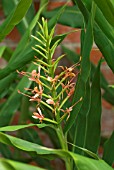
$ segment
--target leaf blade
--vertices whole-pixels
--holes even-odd
[[[9,34],[7,33],[11,33],[10,32],[14,27],[16,25],[20,22],[26,13],[30,6],[32,2],[32,0],[21,0],[16,7],[10,14],[4,22],[0,27],[0,42],[3,38],[4,39],[5,36]],[[23,7],[24,5],[24,9]]]
[[[114,1],[108,0],[109,1],[105,0],[98,1],[100,0],[94,0],[95,2],[98,6],[107,20],[114,28],[114,21],[113,23],[114,17]]]
[[[100,61],[96,71],[92,82],[91,91],[91,101],[90,110],[87,116],[87,126],[86,135],[85,144],[85,148],[95,153],[97,153],[97,151],[100,141],[100,136],[101,128],[100,124],[101,120],[101,97],[100,80],[100,69],[101,61]],[[95,127],[97,128],[92,128]]]
[[[0,170],[24,170],[22,169],[27,170],[27,169],[34,170],[45,170],[45,169],[37,167],[30,165],[29,165],[15,161],[9,160],[10,159],[5,159],[1,158],[0,161],[0,166],[2,169]]]
[[[78,78],[77,84],[75,90],[74,96],[73,99],[73,103],[74,103],[82,98],[82,100],[84,99],[85,95],[85,93],[86,83],[90,74],[90,58],[89,60],[90,52],[92,47],[93,41],[93,26],[94,14],[94,10],[92,13],[92,17],[89,18],[89,22],[88,23],[86,32],[85,36],[83,49],[82,52],[81,66],[80,70],[81,70],[80,76]],[[80,101],[74,108],[65,126],[64,131],[65,132],[66,132],[70,129],[74,122],[76,118],[76,117],[78,114],[82,105],[83,101]],[[85,66],[86,64],[86,68]]]
[[[110,165],[112,165],[114,161],[114,154],[113,150],[114,146],[114,132],[113,132],[110,138],[105,142],[104,147],[103,160],[104,160]]]
[[[96,169],[105,170],[112,170],[112,168],[102,160],[96,160],[89,158],[83,157],[85,156],[80,156],[80,155],[69,152],[59,149],[53,149],[45,147],[44,147],[40,145],[25,141],[21,139],[8,135],[5,134],[0,132],[0,142],[13,146],[14,146],[22,150],[29,152],[34,152],[38,154],[39,155],[56,155],[62,158],[63,159],[67,157],[72,157],[75,162],[75,163],[79,170],[90,170],[92,167],[92,170],[98,170]]]

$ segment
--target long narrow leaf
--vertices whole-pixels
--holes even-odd
[[[101,31],[102,32],[106,35],[106,37],[110,40],[113,45],[114,43],[114,39],[113,34],[114,36],[114,31],[113,27],[109,24],[104,16],[98,7],[96,7],[95,22],[96,20],[95,24],[97,24]],[[86,16],[86,23],[88,20],[87,12],[88,13],[90,13],[91,8],[92,0],[80,0],[82,1],[76,0],[78,4],[80,7],[79,7],[82,12],[82,13],[84,16],[85,18]],[[85,9],[87,13],[85,13],[82,11]],[[82,8],[80,5],[81,3],[83,7],[83,10]]]
[[[4,69],[0,70],[0,79],[4,78],[4,77],[9,75],[11,73],[21,68],[26,64],[32,60],[34,59],[34,55],[36,54],[32,49],[31,47],[35,45],[35,42],[34,41],[30,43],[23,51],[19,53],[15,59],[11,62],[9,62],[9,63]]]
[[[21,34],[22,35],[24,35],[26,31],[26,30],[28,27],[30,23],[34,16],[35,12],[35,10],[33,4],[32,4],[28,10],[26,14],[18,25],[16,25],[17,28]],[[7,17],[10,13],[12,10],[12,8],[13,10],[18,3],[18,0],[12,0],[8,1],[6,0],[2,0],[2,4],[5,16]]]
[[[63,160],[70,157],[75,161],[75,163],[79,170],[91,170],[89,169],[96,170],[112,170],[112,168],[107,164],[103,161],[101,160],[96,160],[89,158],[84,157],[70,152],[68,152],[64,150],[57,149],[53,149],[41,146],[41,145],[36,144],[26,141],[23,140],[15,137],[10,136],[0,132],[0,142],[4,143],[8,145],[13,146],[21,150],[25,150],[24,151],[37,153],[39,155],[48,155],[49,158],[49,155],[56,155],[62,158]]]
[[[54,45],[54,43],[56,43],[58,41],[57,45],[59,45],[65,38],[67,35],[69,35],[70,33],[75,32],[79,30],[76,30],[74,31],[74,30],[67,32],[63,34],[59,34],[59,35],[57,35],[52,39],[52,41],[51,41],[51,47]],[[59,40],[59,41],[58,40]]]
[[[34,47],[36,43],[33,39],[26,47],[26,43],[24,42],[27,42],[28,38],[28,33],[27,33],[22,44],[20,44],[20,45],[15,53],[15,55],[13,55],[9,63],[6,68],[5,68],[1,70],[0,71],[0,79],[4,78],[5,76],[18,69],[22,67],[26,64],[32,60],[33,60],[33,56],[36,54],[31,48],[33,45]],[[55,26],[60,15],[63,11],[63,10],[65,7],[64,5],[63,9],[60,10],[48,23],[49,29],[53,28],[51,27],[54,26]],[[33,24],[32,22],[31,27],[34,28],[34,23]],[[24,50],[23,47],[23,46],[25,46]],[[36,17],[35,20],[36,22]],[[27,39],[26,37],[27,35]]]
[[[41,124],[34,124],[22,125],[18,125],[8,126],[2,127],[1,126],[0,131],[15,131],[25,128],[29,127],[36,126],[39,128],[44,128],[42,127],[51,126],[48,124],[43,124],[45,123]]]
[[[9,32],[10,34],[10,32],[14,27],[16,25],[20,22],[26,13],[30,6],[32,2],[32,0],[20,0],[20,1],[16,7],[10,14],[8,17],[3,23],[0,27],[0,42]]]
[[[25,49],[26,45],[27,46],[30,39],[30,37],[31,33],[35,26],[37,22],[38,21],[41,14],[41,13],[47,4],[45,4],[42,6],[41,7],[35,16],[32,20],[24,35],[20,41],[18,45],[11,58],[10,61],[11,63],[16,57],[17,59],[17,56],[19,53],[20,52],[24,49]]]
[[[87,127],[85,139],[85,148],[95,153],[97,153],[97,150],[100,143],[100,136],[101,128],[100,124],[101,120],[101,97],[100,80],[100,66],[101,62],[100,62],[97,69],[92,82],[91,91],[91,101],[90,110],[87,116]]]
[[[12,154],[10,149],[9,146],[4,145],[6,144],[0,143],[0,152],[2,156],[8,159],[13,159],[13,154]]]
[[[89,158],[83,157],[79,155],[77,156],[76,154],[72,153],[71,154],[73,158],[75,163],[76,163],[78,170],[113,170],[111,167],[102,160],[97,160],[99,161]]]
[[[17,90],[18,91],[19,90],[23,92],[24,92],[24,88],[27,87],[29,88],[30,84],[31,86],[31,81],[28,80],[27,77],[23,77],[19,84],[18,84],[16,88],[12,94],[5,103],[0,112],[0,120],[3,120],[1,121],[0,122],[0,126],[5,126],[9,124],[11,120],[11,119],[15,112],[18,108],[20,104],[20,102],[22,95],[18,94]],[[28,71],[32,72],[31,71],[36,68],[36,66],[32,65],[31,66]]]
[[[53,17],[49,20],[48,24],[49,32],[51,32],[51,29],[57,24],[58,20],[64,11],[66,7],[66,3]]]
[[[108,28],[108,26],[106,27],[106,23],[102,22],[100,20],[99,18],[101,17],[102,19],[102,16],[97,14],[98,21],[96,22],[95,21],[94,30],[94,34],[95,42],[105,58],[107,62],[107,63],[114,73],[113,55],[114,53],[114,47],[113,43],[114,44],[113,36],[114,32],[113,34],[114,29],[105,29],[105,31],[102,30],[103,27],[104,28]],[[86,22],[86,23],[88,22],[88,18],[89,12],[91,5],[91,1],[87,1],[87,0],[85,1],[87,2],[83,3],[83,0],[75,0],[75,3],[76,1],[83,15]],[[102,27],[102,29],[101,27],[100,24],[102,25]],[[102,23],[99,23],[98,22],[99,21]],[[106,33],[107,30],[107,35]]]
[[[0,58],[1,58],[6,48],[6,46],[0,46]]]
[[[90,102],[91,104],[90,97],[90,82],[88,78],[88,82],[86,84],[86,94],[81,108],[76,120],[75,131],[73,142],[76,145],[80,147],[85,148],[86,130],[87,132],[87,116],[89,112],[90,108]],[[83,155],[84,155],[84,152],[83,151],[78,149],[74,147],[73,146],[73,150],[75,153],[79,153]],[[74,127],[73,130],[74,132]]]
[[[33,170],[46,170],[42,168],[41,168],[26,164],[15,161],[9,160],[10,159],[5,159],[1,158],[0,161],[0,169],[3,170],[30,170],[28,169]]]
[[[60,24],[70,26],[76,28],[81,28],[83,24],[83,19],[81,13],[77,7],[78,6],[66,6],[65,10],[63,12],[58,20],[58,24],[59,22]],[[62,7],[61,7],[54,9],[55,10],[47,11],[43,12],[43,16],[49,19],[53,17]]]
[[[114,131],[111,136],[106,142],[104,146],[104,148],[103,159],[110,165],[112,165],[114,162]]]
[[[1,93],[5,90],[3,89],[7,89],[10,85],[12,81],[16,78],[17,74],[15,73],[13,73],[9,75],[0,81],[0,93]]]
[[[99,0],[101,1],[97,0],[94,0],[95,2],[98,6],[107,20],[114,28],[114,1],[108,0],[109,1],[105,0]]]
[[[114,59],[113,57],[114,51],[114,45],[112,44],[111,43],[104,33],[100,30],[98,26],[97,25],[94,27],[94,31],[95,41],[100,50],[105,58],[105,59],[107,62],[107,63],[113,72],[114,72],[114,61],[113,63]]]
[[[85,36],[84,44],[82,54],[81,68],[81,72],[78,78],[77,84],[76,87],[74,96],[73,100],[73,104],[74,103],[79,100],[81,99],[83,100],[85,96],[85,94],[86,84],[90,74],[90,58],[89,60],[90,52],[92,47],[93,41],[93,27],[94,13],[92,13],[92,17],[90,17],[87,27],[86,33]],[[70,129],[74,122],[79,112],[82,105],[83,101],[80,102],[76,105],[71,113],[70,118],[68,120],[64,129],[64,132],[66,132]],[[86,64],[86,68],[85,66]]]

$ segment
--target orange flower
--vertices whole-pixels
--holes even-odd
[[[39,119],[41,122],[44,118],[44,116],[39,114],[36,112],[34,112],[32,117],[35,119]]]
[[[31,116],[35,119],[39,119],[41,122],[44,118],[44,116],[43,116],[40,108],[38,106],[37,111],[38,109],[38,114],[37,112],[33,112],[33,116]]]

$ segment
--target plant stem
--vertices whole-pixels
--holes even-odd
[[[66,138],[63,133],[63,131],[61,125],[61,124],[56,125],[58,126],[56,130],[58,136],[61,146],[61,147],[63,150],[68,151],[67,139]],[[71,162],[69,157],[68,156],[65,160],[65,162],[66,170],[71,170]]]

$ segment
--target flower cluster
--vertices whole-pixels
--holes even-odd
[[[30,98],[29,101],[33,102],[37,102],[37,108],[36,106],[37,112],[34,112],[32,117],[41,121],[45,118],[44,117],[40,108],[40,104],[42,104],[48,107],[54,113],[56,112],[56,108],[57,106],[58,110],[68,114],[69,115],[72,110],[73,106],[65,109],[64,111],[62,108],[62,107],[69,98],[73,95],[75,87],[75,84],[74,79],[78,73],[76,74],[73,72],[76,66],[77,65],[74,65],[70,67],[69,68],[61,66],[62,70],[62,71],[59,75],[55,75],[54,78],[51,77],[47,75],[47,72],[44,77],[40,74],[41,70],[40,66],[38,66],[38,72],[35,70],[34,70],[30,73],[21,71],[20,73],[18,70],[18,73],[22,75],[27,76],[29,80],[35,82],[36,86],[32,89],[28,88],[25,88],[26,91],[29,91],[30,95],[23,93],[18,90],[18,92]],[[52,95],[52,89],[53,87],[56,92],[56,96],[54,98]],[[46,95],[45,92],[44,92],[46,88],[51,90]],[[57,90],[60,86],[61,87],[61,91],[59,92],[57,92]],[[63,95],[65,94],[68,96],[64,99]],[[44,84],[43,79],[45,79],[45,83],[47,84]],[[77,66],[79,64],[78,62]]]
[[[58,123],[64,119],[67,115],[67,119],[70,115],[70,113],[75,104],[69,108],[63,109],[63,107],[70,97],[73,95],[75,87],[75,83],[74,79],[77,75],[79,73],[75,74],[74,69],[81,64],[80,63],[80,62],[70,67],[66,67],[60,66],[59,67],[63,71],[58,75],[56,75],[55,72],[57,68],[58,63],[60,60],[64,55],[58,57],[58,59],[54,61],[52,58],[55,50],[60,40],[55,41],[55,42],[52,47],[51,42],[53,39],[54,30],[53,28],[49,35],[49,33],[47,23],[48,22],[43,19],[42,18],[43,26],[39,23],[39,26],[41,30],[42,31],[37,33],[40,37],[40,38],[33,36],[31,36],[41,44],[35,46],[38,48],[34,48],[35,52],[36,50],[40,56],[40,58],[35,57],[36,61],[36,62],[33,63],[38,66],[38,70],[34,70],[30,73],[21,71],[22,72],[17,72],[22,75],[27,76],[29,80],[34,82],[35,83],[35,87],[33,89],[25,88],[31,95],[26,94],[22,93],[24,95],[29,97],[31,102],[37,102],[37,107],[36,105],[37,112],[34,112],[32,117],[36,119],[39,119],[40,121],[45,120],[44,116],[42,113],[41,109],[43,105],[48,108],[49,111],[53,113],[53,119]],[[42,56],[45,60],[40,59]],[[62,111],[63,115],[61,116],[60,112],[61,113]],[[21,93],[20,91],[17,92]]]

